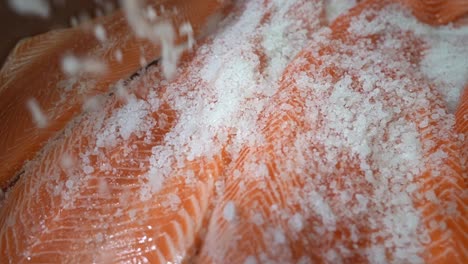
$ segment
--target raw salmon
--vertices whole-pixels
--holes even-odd
[[[454,130],[454,117],[448,111],[442,96],[420,71],[423,51],[429,40],[423,31],[428,28],[408,27],[411,20],[401,6],[389,5],[387,1],[366,1],[333,23],[330,30],[323,31],[288,67],[283,76],[280,88],[259,121],[265,143],[245,148],[226,170],[225,190],[214,209],[200,257],[200,263],[462,263],[468,261],[466,211],[468,199],[462,175],[466,170],[459,154],[466,150]]]
[[[423,22],[434,25],[441,25],[453,22],[458,19],[467,15],[468,13],[468,1],[462,0],[404,0],[405,4],[406,2],[412,10],[414,15]]]
[[[466,86],[462,95],[456,114],[456,130],[462,138],[462,164],[465,164],[465,182],[467,185],[468,179],[468,173],[467,169],[468,159],[468,139],[467,141],[468,135],[468,86]]]
[[[31,159],[50,137],[64,128],[67,123],[81,111],[83,102],[93,96],[107,92],[118,80],[127,78],[148,63],[160,57],[160,47],[145,39],[136,38],[129,27],[122,11],[118,11],[111,15],[99,18],[91,24],[87,24],[80,27],[54,31],[22,41],[8,58],[0,73],[0,109],[1,107],[0,119],[6,129],[2,130],[0,137],[0,158],[3,162],[0,166],[0,187],[5,188],[14,175],[20,173],[19,169],[25,160]],[[226,4],[219,1],[178,1],[148,1],[159,15],[159,19],[172,21],[177,30],[182,23],[190,23],[196,36],[206,33],[206,24],[210,22],[213,16],[221,15]],[[63,57],[69,54],[94,58],[105,64],[107,69],[104,73],[96,75],[83,74],[68,76],[64,73],[61,66]],[[38,129],[26,106],[29,99],[34,99],[48,121],[46,128]],[[106,34],[106,41],[100,41],[93,33],[96,25],[104,29]],[[179,36],[176,42],[184,41],[184,36]],[[159,10],[162,5],[166,8],[164,14]],[[25,117],[18,120],[17,116]]]
[[[237,148],[228,142],[248,141],[254,131],[257,114],[278,87],[277,81],[287,63],[305,46],[312,33],[322,26],[323,6],[322,1],[289,1],[279,4],[274,1],[259,1],[239,2],[237,8],[220,26],[216,37],[205,40],[193,56],[188,56],[181,67],[176,79],[170,82],[162,80],[159,67],[154,67],[127,86],[127,93],[132,94],[120,101],[116,92],[106,99],[102,109],[85,113],[74,118],[62,133],[49,142],[35,159],[25,165],[18,181],[7,193],[0,214],[0,251],[13,263],[28,262],[141,262],[160,263],[189,261],[200,247],[216,191],[220,188],[222,173],[232,154],[237,152]]]
[[[457,74],[449,75],[434,65],[435,60],[462,66],[466,30],[449,27],[436,29],[419,23],[400,4],[388,1],[364,1],[328,26],[325,0],[296,0],[280,1],[251,0],[236,2],[229,16],[219,23],[213,35],[201,40],[194,53],[184,57],[174,80],[164,80],[159,64],[141,72],[139,77],[105,97],[97,109],[73,116],[60,134],[54,136],[33,159],[22,167],[23,173],[6,194],[0,210],[0,252],[12,263],[33,262],[236,263],[338,263],[342,262],[399,263],[462,263],[466,261],[466,187],[462,177],[466,170],[459,156],[467,148],[455,132],[463,133],[464,108],[462,103],[454,116],[464,79]],[[441,49],[453,51],[459,56],[445,56]]]

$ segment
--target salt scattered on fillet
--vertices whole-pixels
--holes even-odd
[[[408,10],[403,10],[399,5],[395,4],[386,7],[375,20],[369,23],[361,23],[350,29],[358,35],[366,35],[378,32],[386,28],[389,32],[396,31],[405,31],[410,32],[426,42],[426,49],[422,51],[422,60],[419,65],[420,69],[436,86],[439,92],[443,95],[450,112],[454,112],[459,102],[462,90],[468,82],[468,50],[465,45],[468,41],[468,27],[464,26],[460,27],[456,27],[452,25],[436,27],[430,26],[420,22],[410,14]]]
[[[133,96],[130,96],[127,103],[121,108],[115,111],[107,121],[105,126],[102,128],[97,136],[96,147],[106,147],[113,146],[120,140],[128,140],[131,135],[149,129],[153,124],[148,118],[148,106],[147,102],[138,99]]]

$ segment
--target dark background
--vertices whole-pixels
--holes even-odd
[[[8,54],[19,40],[26,37],[35,35],[46,32],[52,29],[70,27],[70,23],[71,17],[78,17],[85,13],[91,18],[96,16],[96,11],[102,13],[106,13],[106,4],[110,4],[115,8],[119,0],[48,0],[51,7],[51,12],[49,18],[43,18],[31,16],[22,16],[11,10],[8,4],[8,0],[0,0],[0,31],[1,35],[0,50],[0,67],[2,66]]]

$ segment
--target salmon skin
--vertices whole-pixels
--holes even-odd
[[[450,111],[451,95],[442,88],[456,86],[464,80],[451,76],[439,77],[431,59],[440,46],[464,52],[465,29],[445,28],[436,29],[418,23],[407,9],[393,1],[363,1],[327,25],[325,1],[288,0],[278,1],[251,0],[236,2],[229,16],[219,23],[213,35],[202,39],[193,54],[184,55],[175,80],[165,80],[158,65],[151,67],[103,99],[99,108],[73,117],[59,134],[50,139],[36,156],[22,167],[24,173],[5,195],[0,211],[0,252],[10,263],[41,262],[76,263],[374,263],[465,263],[467,259],[465,165],[461,158],[467,147],[459,134],[465,134],[466,91],[454,114]]]

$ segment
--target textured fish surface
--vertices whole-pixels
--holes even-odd
[[[28,120],[28,131],[10,135],[18,140],[8,146],[24,145],[15,158],[3,163],[0,177],[4,183],[19,166],[23,172],[17,182],[6,193],[0,209],[0,252],[10,263],[41,262],[81,263],[351,263],[464,263],[468,260],[466,179],[468,94],[466,65],[468,30],[465,26],[433,27],[422,23],[399,1],[361,1],[353,8],[331,19],[328,0],[251,0],[236,2],[226,17],[219,21],[210,35],[202,37],[192,53],[183,55],[175,79],[164,79],[160,64],[149,67],[123,86],[114,82],[136,70],[136,52],[126,65],[133,65],[103,86],[98,82],[84,83],[86,89],[106,91],[111,84],[113,93],[101,96],[97,105],[84,113],[71,112],[53,129],[61,133],[32,139],[33,120]],[[3,71],[1,93],[14,95],[12,86],[36,66],[20,66],[23,59],[12,56]],[[82,107],[73,101],[56,106],[46,94],[43,98],[28,88],[51,121],[52,112],[64,112],[68,104]],[[26,57],[44,56],[28,48],[19,45]],[[200,16],[200,21],[220,7],[214,5]],[[11,113],[2,109],[2,117],[13,124]],[[55,37],[53,33],[39,37],[45,44]],[[25,154],[27,142],[37,144]],[[130,53],[126,48],[120,48],[125,59]],[[46,86],[32,86],[43,92]],[[78,97],[70,92],[67,100]],[[11,107],[21,108],[12,101]],[[47,43],[43,48],[53,50]]]

